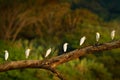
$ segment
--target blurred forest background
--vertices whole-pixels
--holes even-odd
[[[10,54],[8,61],[12,61],[23,60],[25,59],[25,49],[30,48],[32,49],[30,55],[29,59],[36,60],[42,60],[44,55],[45,55],[47,49],[51,47],[52,48],[52,52],[49,57],[50,58],[59,55],[63,53],[62,46],[64,42],[68,42],[69,43],[68,48],[68,52],[73,50],[79,48],[79,40],[82,36],[86,36],[87,38],[85,43],[83,47],[90,45],[94,45],[95,43],[95,33],[98,32],[101,34],[100,43],[111,42],[110,33],[113,29],[116,30],[116,34],[115,39],[116,40],[120,39],[120,0],[0,0],[0,63],[4,63],[5,62],[4,57],[4,50],[8,50]],[[120,49],[113,49],[115,50],[111,50],[102,52],[98,52],[94,54],[90,54],[85,56],[80,60],[74,60],[63,64],[57,67],[57,68],[67,80],[120,80]],[[3,80],[60,80],[50,72],[45,70],[37,69],[21,69],[19,70],[14,70],[0,73],[0,79]]]

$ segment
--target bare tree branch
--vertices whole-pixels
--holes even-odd
[[[50,68],[49,66],[48,70],[49,70],[53,73],[59,78],[62,80],[65,80],[63,76],[54,68]]]
[[[0,65],[0,72],[4,72],[10,70],[18,69],[31,68],[39,68],[49,70],[54,73],[62,80],[64,80],[62,76],[55,70],[55,67],[61,64],[69,61],[80,57],[81,56],[91,53],[102,51],[109,50],[113,49],[120,48],[120,40],[112,42],[111,42],[98,45],[99,46],[89,46],[79,49],[74,50],[72,51],[59,56],[53,57],[49,59],[39,60],[28,60],[14,61],[8,62],[1,64]]]
[[[116,41],[108,43],[101,44],[97,46],[89,46],[81,49],[77,49],[73,51],[69,52],[59,56],[53,57],[49,59],[45,59],[41,61],[42,60],[28,60],[14,61],[8,62],[1,64],[0,65],[0,72],[4,72],[5,71],[17,69],[24,68],[41,68],[45,69],[49,67],[54,68],[59,65],[61,64],[77,58],[86,54],[97,52],[102,51],[109,50],[117,48],[120,48],[120,40]]]

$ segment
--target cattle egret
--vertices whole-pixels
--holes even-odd
[[[30,49],[28,49],[30,48],[26,49],[25,53],[26,57],[26,60],[28,58],[30,53]]]
[[[96,41],[98,42],[100,37],[100,33],[96,32]]]
[[[9,56],[9,54],[7,50],[5,50],[5,60],[7,60]]]
[[[111,33],[111,39],[113,40],[115,36],[115,31],[114,29]]]
[[[51,48],[49,48],[46,52],[45,59],[51,52]]]
[[[63,51],[66,52],[67,51],[67,47],[68,43],[64,43],[63,47]]]
[[[86,38],[84,35],[80,40],[80,46],[83,44]]]

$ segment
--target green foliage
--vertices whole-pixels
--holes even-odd
[[[4,80],[8,79],[6,80],[38,80],[38,79],[35,75],[36,70],[24,69],[22,70],[21,68],[20,70],[16,70],[5,72],[0,73],[0,79]]]
[[[80,61],[79,60],[71,61],[62,65],[58,68],[65,76],[67,79],[68,80],[74,80],[72,79],[79,80],[98,80],[96,79],[101,80],[112,80],[111,75],[103,64],[95,61],[94,60],[86,59],[86,58]],[[74,77],[71,77],[72,76]]]
[[[102,80],[100,79],[105,80],[107,79],[108,80],[112,80],[111,77],[110,73],[109,73],[102,63],[95,62],[94,60],[90,60],[84,59],[81,61],[80,68],[84,69],[83,70],[83,74],[86,74],[84,78],[87,80],[95,80],[97,79]],[[85,70],[85,71],[84,72],[84,70]]]
[[[106,54],[104,51],[103,55],[98,58],[98,61],[102,62],[109,71],[111,74],[112,72],[112,78],[115,80],[119,80],[120,79],[119,75],[120,77],[120,70],[119,72],[120,67],[119,62],[120,64],[120,58],[119,60],[120,54],[119,53],[120,49],[116,49],[116,50],[107,51]]]

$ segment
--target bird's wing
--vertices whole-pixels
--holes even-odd
[[[50,54],[51,50],[50,48],[49,50],[47,50],[45,57],[46,57]]]
[[[64,52],[66,52],[67,46],[65,43],[63,47]]]
[[[5,54],[5,60],[7,60],[9,55],[9,53],[7,51]]]
[[[84,41],[84,38],[81,38],[80,43],[80,45],[82,45]]]

